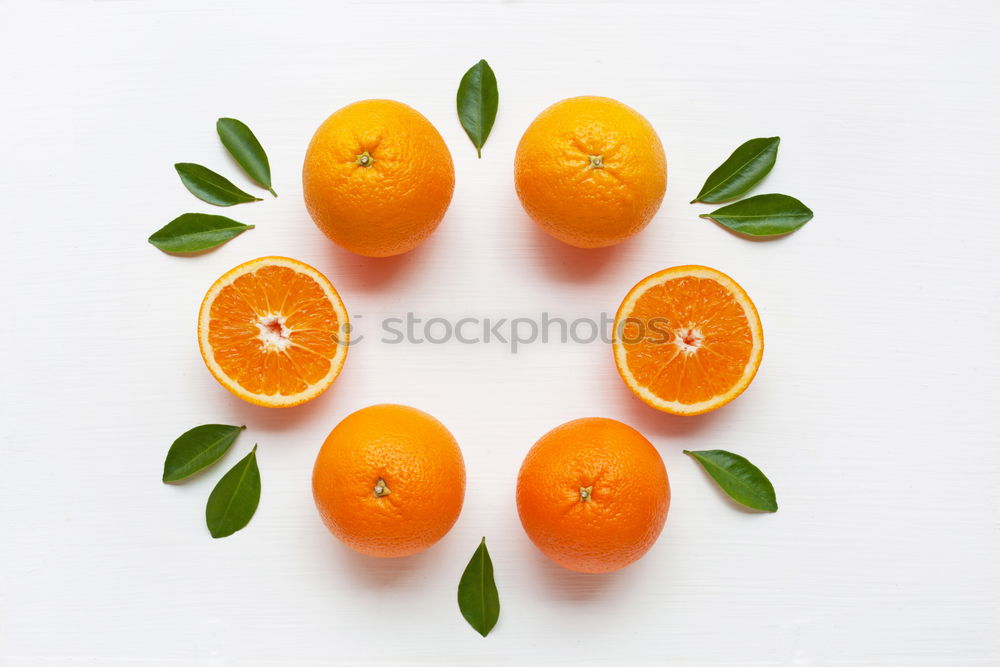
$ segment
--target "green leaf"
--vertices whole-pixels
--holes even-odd
[[[222,477],[213,490],[208,500],[206,511],[206,521],[211,534],[215,538],[226,537],[238,531],[247,525],[256,511],[259,501],[261,489],[261,482],[256,457],[257,444],[253,450]]]
[[[185,432],[173,442],[165,459],[162,482],[174,482],[185,478],[215,463],[227,452],[239,434],[247,427],[216,424],[208,424],[195,427]]]
[[[458,605],[463,616],[472,627],[485,638],[498,621],[500,609],[498,591],[494,580],[493,567],[486,545],[484,537],[462,575],[458,587]]]
[[[241,190],[226,178],[203,166],[192,163],[178,163],[174,166],[184,186],[193,194],[200,199],[208,203],[219,206],[231,206],[237,204],[262,200]]]
[[[246,225],[223,216],[195,213],[186,213],[173,220],[150,236],[148,242],[165,252],[176,253],[195,252],[212,248],[222,244],[249,229],[253,229],[255,225]]]
[[[776,512],[778,508],[773,486],[763,472],[742,456],[723,450],[712,450],[694,451],[684,450],[684,452],[697,460],[728,496],[737,502],[750,508],[768,512]]]
[[[270,192],[273,196],[277,196],[271,185],[270,169],[268,159],[260,143],[247,125],[237,119],[227,118],[220,118],[217,122],[217,131],[224,146],[252,179]]]
[[[732,199],[747,192],[767,175],[775,164],[780,137],[751,139],[737,148],[723,164],[710,174],[697,197],[691,202],[717,203]]]
[[[498,93],[496,77],[486,60],[481,60],[467,71],[461,80],[457,94],[457,110],[460,121],[470,139],[477,149],[477,154],[481,159],[481,150],[487,139],[495,122],[498,106]]]
[[[812,219],[814,213],[800,201],[793,197],[781,194],[765,194],[747,198],[698,217],[712,220],[735,232],[753,236],[772,236],[786,234],[798,229]]]

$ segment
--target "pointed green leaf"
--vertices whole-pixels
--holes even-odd
[[[271,185],[270,167],[267,156],[258,140],[247,125],[237,119],[229,118],[220,118],[217,122],[217,132],[224,146],[252,179],[270,192],[273,196],[277,196]]]
[[[457,110],[460,121],[470,139],[477,149],[477,154],[481,159],[481,150],[487,139],[495,122],[498,106],[498,93],[496,77],[486,60],[481,60],[467,71],[461,80],[457,94]]]
[[[208,500],[206,508],[206,521],[211,534],[215,538],[226,537],[238,531],[247,525],[256,511],[259,501],[261,489],[261,481],[256,458],[257,444],[253,450],[222,477],[213,490]]]
[[[472,627],[485,638],[498,621],[500,609],[498,591],[494,580],[493,567],[486,545],[484,537],[462,575],[458,587],[458,605],[463,616]]]
[[[200,199],[208,203],[219,206],[231,206],[237,204],[262,200],[241,190],[230,181],[219,174],[203,166],[192,163],[178,163],[174,166],[184,186],[193,194]]]
[[[790,196],[775,193],[759,195],[736,202],[699,217],[712,220],[735,232],[755,236],[775,236],[789,233],[798,229],[812,219],[814,213],[800,201]]]
[[[735,198],[745,193],[764,178],[774,166],[780,141],[779,137],[752,139],[739,146],[722,165],[710,174],[697,197],[692,202],[718,203]]]
[[[776,512],[778,508],[774,488],[766,476],[754,465],[742,456],[723,450],[712,450],[694,451],[684,450],[684,452],[697,460],[728,496],[737,502],[750,508],[768,512]]]
[[[186,213],[173,220],[150,236],[148,242],[165,252],[176,253],[195,252],[215,247],[222,244],[254,226],[243,224],[223,216],[194,213]]]
[[[216,424],[208,424],[195,427],[185,432],[173,442],[164,461],[163,482],[171,482],[181,480],[215,463],[227,452],[239,434],[247,427]]]

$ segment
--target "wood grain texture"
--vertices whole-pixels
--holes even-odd
[[[1,2],[0,212],[4,318],[0,536],[0,663],[7,665],[161,665],[620,664],[849,666],[1000,664],[1000,529],[996,403],[1000,385],[1000,295],[995,267],[1000,241],[994,202],[1000,94],[997,3],[739,2],[296,2]],[[379,342],[378,321],[412,311],[421,317],[591,317],[613,310],[634,282],[658,269],[681,263],[707,263],[737,278],[760,308],[767,343],[760,374],[745,395],[718,413],[683,420],[654,412],[627,393],[604,344],[535,344],[512,355],[503,345],[390,345]],[[367,97],[399,98],[423,112],[442,133],[455,158],[458,185],[450,211],[430,242],[404,257],[371,261],[335,249],[312,225],[302,204],[299,170],[311,131],[337,107]],[[514,507],[514,480],[523,454],[554,425],[583,415],[619,418],[648,436],[664,456],[675,494],[665,532],[646,558],[617,574],[595,577],[564,572],[542,558],[522,533]],[[469,474],[466,508],[452,532],[430,551],[403,561],[375,561],[350,553],[322,528],[308,491],[312,460],[329,429],[357,407],[387,401],[410,403],[442,419],[463,447]],[[615,249],[579,252],[540,235],[521,211],[512,186],[513,149],[532,117],[557,99],[582,93],[614,96],[644,113],[661,135],[670,165],[666,201],[647,231]],[[194,328],[198,305],[210,282],[237,263],[265,254],[290,255],[318,267],[332,278],[363,335],[333,388],[315,402],[285,412],[243,404],[215,383],[200,361]],[[268,152],[278,198],[239,207],[236,218],[257,228],[203,257],[162,256],[144,239],[182,211],[214,212],[179,186],[172,164],[198,161],[254,192],[214,136],[214,120],[234,116],[250,124]],[[742,140],[781,135],[778,165],[755,192],[787,192],[814,209],[816,219],[786,239],[750,243],[696,217],[710,207],[688,205],[709,172]],[[770,517],[734,509],[681,449],[735,450],[761,466],[775,484],[782,510]],[[202,519],[213,482],[256,442],[264,486],[260,508],[247,530],[212,541]],[[163,457],[175,436],[200,422],[249,425],[220,468],[178,487],[159,483]],[[498,75],[502,103],[480,161],[454,115],[455,88],[468,63],[486,57]],[[499,624],[486,640],[467,627],[455,604],[455,588],[469,554],[486,534],[503,605]]]

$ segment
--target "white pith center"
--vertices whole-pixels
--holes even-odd
[[[290,343],[290,335],[291,331],[285,324],[285,319],[283,315],[273,313],[258,317],[256,324],[259,330],[259,339],[265,350],[284,350]]]
[[[674,332],[677,337],[677,343],[683,353],[693,354],[701,345],[703,341],[703,336],[698,327],[681,327]]]

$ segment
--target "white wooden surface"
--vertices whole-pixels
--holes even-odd
[[[995,2],[415,2],[172,2],[0,2],[0,220],[3,226],[3,427],[0,481],[0,664],[9,665],[641,664],[847,666],[1000,664],[998,361],[997,181],[1000,5]],[[681,263],[705,263],[731,273],[757,301],[768,342],[760,374],[745,396],[713,415],[678,420],[644,407],[621,385],[605,344],[535,344],[513,355],[501,345],[389,345],[378,342],[378,319],[411,311],[422,317],[594,316],[614,309],[631,284],[654,270]],[[444,224],[423,248],[399,259],[368,261],[333,248],[309,222],[300,194],[300,161],[313,128],[336,107],[371,96],[401,99],[423,112],[441,130],[455,157],[458,188]],[[527,448],[550,427],[579,416],[616,417],[642,430],[662,451],[675,493],[665,533],[645,559],[610,577],[575,575],[544,561],[522,533],[512,500],[516,471]],[[416,405],[445,421],[462,444],[470,476],[465,509],[453,531],[431,551],[405,560],[377,561],[354,555],[326,533],[314,511],[309,484],[313,458],[326,433],[349,411],[385,400]],[[576,94],[608,94],[640,109],[660,132],[671,176],[665,204],[647,232],[610,251],[575,251],[539,234],[521,212],[512,185],[512,155],[523,128],[549,103]],[[351,350],[343,375],[325,396],[301,408],[275,412],[241,403],[214,382],[198,356],[194,327],[200,297],[217,276],[240,261],[267,254],[288,254],[318,267],[334,280],[366,340]],[[790,238],[755,244],[696,218],[705,209],[686,204],[711,170],[743,139],[775,134],[783,138],[777,166],[760,190],[797,195],[816,211],[816,219]],[[204,422],[247,423],[228,465],[258,441],[264,488],[259,513],[244,532],[215,542],[203,526],[204,501],[224,466],[179,487],[158,482],[166,447],[185,428]],[[269,151],[279,198],[223,211],[201,204],[180,187],[171,164],[196,160],[245,182],[214,137],[213,120],[223,114],[247,120]],[[760,464],[777,486],[781,510],[771,517],[741,512],[719,494],[682,448],[732,448]],[[197,259],[168,257],[144,242],[149,233],[184,211],[225,212],[258,228]],[[501,84],[501,113],[480,161],[456,121],[453,95],[462,72],[480,57],[489,58]],[[454,602],[457,579],[482,534],[493,554],[503,607],[500,623],[485,641],[464,624]]]

